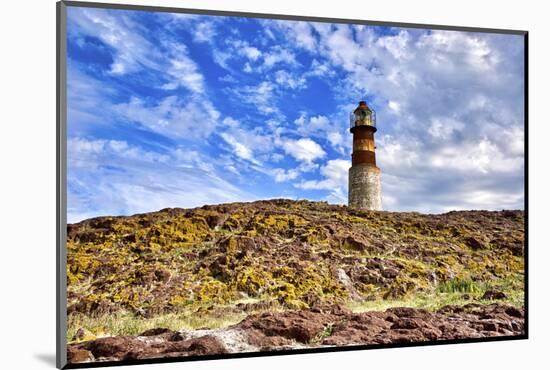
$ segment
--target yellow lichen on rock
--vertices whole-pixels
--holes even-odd
[[[242,300],[253,299],[257,307],[306,309],[322,304],[408,300],[423,296],[441,300],[456,299],[461,290],[503,289],[510,303],[518,303],[522,295],[524,262],[523,257],[524,215],[522,211],[489,212],[485,211],[456,212],[440,215],[362,211],[320,202],[279,200],[236,203],[190,209],[167,209],[157,212],[126,217],[109,217],[90,219],[68,227],[67,256],[68,312],[71,317],[121,314],[150,319],[164,315],[190,315],[196,312],[229,312],[243,314]],[[476,292],[472,299],[480,299],[482,292]]]

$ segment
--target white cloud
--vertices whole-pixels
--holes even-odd
[[[525,132],[519,127],[514,127],[505,131],[503,134],[504,143],[503,144],[504,150],[503,151],[505,155],[509,156],[518,157],[521,159],[523,158],[525,149],[525,137],[524,139]]]
[[[328,140],[333,147],[338,149],[339,148],[343,148],[345,144],[345,139],[341,132],[335,131],[331,132],[328,132],[327,137]]]
[[[523,202],[524,195],[522,190],[514,192],[487,190],[475,190],[466,192],[462,195],[461,200],[466,204],[461,204],[457,207],[453,206],[445,208],[449,211],[458,208],[483,209],[490,209],[495,210],[515,208],[515,209],[520,208]]]
[[[186,56],[181,55],[179,58],[171,60],[171,65],[167,72],[171,78],[169,82],[161,86],[162,88],[168,90],[173,90],[181,86],[183,86],[196,93],[204,93],[204,79],[202,74],[198,72],[196,64]]]
[[[175,96],[170,96],[165,98],[156,104],[149,104],[139,98],[134,97],[127,103],[118,104],[114,106],[114,110],[126,119],[138,123],[151,130],[172,138],[182,138],[186,139],[195,138],[203,138],[209,136],[217,125],[220,114],[208,101],[199,96],[192,96],[185,100],[182,100]]]
[[[293,75],[288,72],[284,70],[278,70],[275,74],[275,81],[280,85],[287,88],[292,89],[302,89],[306,87],[306,80],[304,77],[300,77]]]
[[[265,28],[266,32],[272,39],[274,38],[273,31],[284,34],[289,39],[299,46],[309,51],[314,52],[317,46],[317,40],[310,22],[294,21],[291,22],[287,21],[263,21],[262,24]]]
[[[324,42],[324,46],[326,49],[333,62],[347,70],[350,71],[355,69],[358,63],[368,63],[368,53],[353,41],[353,35],[349,26],[345,25],[337,25],[334,31],[325,34]]]
[[[274,47],[268,52],[264,53],[263,58],[263,63],[262,67],[265,69],[269,69],[278,64],[286,64],[292,66],[298,65],[295,55],[292,51],[279,47]]]
[[[255,163],[259,163],[253,158],[253,152],[246,146],[239,142],[231,135],[227,133],[220,133],[221,137],[223,138],[225,142],[231,146],[236,156],[243,159],[251,161]]]
[[[256,47],[246,46],[242,49],[242,51],[247,58],[253,61],[256,61],[262,54]]]
[[[350,149],[351,137],[349,137],[347,142],[344,134],[344,130],[347,130],[347,126],[332,121],[327,117],[323,115],[320,115],[308,117],[306,113],[302,112],[300,116],[294,121],[297,127],[297,131],[303,136],[315,137],[327,140],[332,147],[341,154],[345,154],[348,149]]]
[[[412,140],[408,141],[404,138],[401,140],[390,135],[386,135],[374,139],[377,141],[376,148],[376,156],[378,165],[386,172],[395,173],[402,175],[405,173],[410,171],[412,167],[421,163],[419,159],[419,154],[421,150],[420,144]]]
[[[224,51],[223,52],[221,48],[213,48],[212,51],[212,55],[214,62],[220,66],[221,67],[231,72],[233,72],[232,71],[228,64],[228,61],[232,58],[232,54],[228,52]]]
[[[253,69],[249,62],[245,63],[244,68],[243,66],[243,71],[247,73],[252,73],[253,71]]]
[[[308,77],[311,76],[319,77],[324,79],[334,77],[336,74],[335,69],[333,69],[327,61],[319,62],[316,58],[311,61],[310,69],[303,75]]]
[[[388,106],[390,109],[398,114],[400,113],[400,109],[401,107],[399,103],[395,101],[391,101],[391,99],[388,103]]]
[[[290,139],[282,141],[281,146],[286,153],[290,155],[297,160],[301,162],[310,163],[319,158],[323,158],[326,154],[320,145],[314,141],[308,138],[302,138],[294,141]]]
[[[432,120],[428,129],[428,133],[435,138],[444,140],[451,139],[451,135],[456,132],[461,132],[465,128],[465,124],[451,118],[443,117],[434,117]]]
[[[279,113],[279,110],[275,103],[274,99],[276,88],[270,81],[263,81],[256,85],[246,86],[238,88],[232,88],[231,91],[236,97],[236,98],[242,102],[253,105],[259,112],[266,114],[273,115]]]
[[[306,114],[302,113],[299,118],[293,122],[297,124],[299,132],[304,135],[319,133],[324,136],[325,132],[332,130],[332,127],[330,120],[326,116],[320,115],[309,117],[308,118]]]
[[[200,72],[197,65],[188,55],[188,51],[186,46],[171,40],[169,41],[165,40],[163,43],[164,47],[170,50],[169,55],[166,61],[167,65],[165,68],[166,78],[169,82],[165,83],[161,87],[167,90],[173,90],[179,87],[183,87],[188,89],[194,93],[200,94],[204,93],[204,77]]]
[[[231,103],[252,105],[259,113],[275,120],[243,123],[225,116],[221,126],[221,142],[228,158],[223,164],[227,173],[242,174],[244,167],[271,176],[275,182],[295,181],[297,189],[324,190],[331,201],[345,202],[349,159],[332,159],[329,145],[343,158],[348,157],[351,147],[351,136],[347,131],[345,115],[359,99],[366,97],[377,112],[379,130],[376,135],[378,163],[381,169],[384,207],[400,210],[440,211],[455,208],[476,208],[521,207],[522,197],[524,141],[523,130],[523,77],[521,40],[510,36],[443,31],[389,29],[387,34],[377,34],[372,27],[284,21],[261,21],[269,25],[260,39],[242,40],[233,32],[222,46],[212,49],[214,61],[232,72],[224,81],[242,84],[223,90],[236,99]],[[186,48],[167,48],[172,39],[162,40],[162,46],[170,51],[163,54],[138,33],[130,41],[131,49],[118,43],[127,27],[133,26],[131,18],[104,18],[99,22],[89,15],[82,15],[78,21],[80,35],[94,29],[99,29],[101,40],[114,50],[110,73],[118,76],[148,69],[162,72],[161,86],[167,89],[187,88],[191,93],[188,98],[175,93],[159,102],[137,97],[114,107],[116,113],[153,131],[176,139],[205,138],[219,125],[220,114],[205,95],[206,81],[197,64],[190,58]],[[306,88],[309,77],[318,77],[329,86],[328,97],[335,100],[334,112],[319,114],[298,99],[285,107],[285,114],[294,105],[305,112],[293,122],[287,122],[279,107],[283,100],[296,97]],[[69,106],[69,115],[89,122],[102,120],[93,112],[102,109],[108,113],[114,108],[100,104],[109,91],[92,94],[90,88],[73,83],[73,100],[79,102],[78,110]],[[196,42],[205,42],[216,27],[205,25],[195,37]],[[320,168],[321,178],[305,181],[299,175]],[[198,162],[181,158],[179,162],[184,169],[197,168]],[[127,150],[122,143],[104,144],[111,152]],[[300,162],[296,168],[285,168],[289,156]],[[319,168],[319,159],[328,160]],[[276,161],[278,169],[268,167]],[[188,159],[196,156],[187,150]],[[192,19],[198,25],[201,16]],[[261,74],[261,79],[251,82],[257,75]]]
[[[446,64],[450,66],[455,66],[458,60],[465,62],[467,66],[479,72],[490,70],[501,60],[499,53],[495,50],[490,48],[487,42],[474,34],[462,32],[446,31],[434,31],[429,34],[423,35],[419,40],[417,46],[425,51],[427,60],[431,61],[433,66],[444,68]]]
[[[219,113],[205,94],[205,80],[196,63],[190,58],[186,45],[168,33],[158,32],[158,41],[154,44],[149,41],[144,28],[139,25],[131,13],[94,9],[71,8],[69,16],[70,28],[69,37],[79,37],[83,35],[97,37],[112,49],[113,61],[110,72],[116,75],[143,72],[140,78],[152,85],[170,91],[182,87],[187,89],[190,95],[179,92],[156,101],[130,94],[127,102],[113,104],[112,96],[106,97],[110,84],[97,80],[73,68],[69,77],[69,117],[79,130],[86,121],[90,126],[100,121],[112,125],[121,121],[132,121],[140,124],[145,128],[173,139],[188,139],[208,137],[218,123]],[[213,26],[205,23],[199,30],[205,35],[209,32],[213,32]],[[196,21],[197,17],[169,17],[180,22]]]
[[[235,128],[239,128],[241,125],[241,123],[237,120],[231,117],[225,117],[222,122],[224,127]]]
[[[270,161],[273,162],[279,162],[284,159],[284,155],[280,153],[272,153],[269,158]]]
[[[401,30],[397,35],[379,37],[376,43],[380,46],[386,49],[395,59],[400,60],[411,59],[412,55],[407,45],[410,40],[409,33],[405,30]]]
[[[175,159],[173,163],[175,167],[188,168],[197,168],[205,172],[210,173],[215,173],[215,168],[211,161],[211,157],[202,154],[198,151],[187,148],[182,147],[178,147],[172,151],[171,156]]]
[[[248,73],[256,72],[259,73],[264,73],[278,66],[295,67],[300,65],[296,59],[295,53],[290,49],[284,48],[279,45],[272,46],[268,48],[261,49],[245,40],[239,39],[230,39],[223,44],[215,46],[212,50],[214,61],[223,68],[231,71],[232,69],[229,64],[230,61],[237,61],[242,64],[244,57],[244,63],[241,69]]]
[[[325,165],[321,167],[320,172],[323,177],[321,180],[313,180],[303,181],[294,185],[297,187],[306,190],[328,190],[329,194],[327,200],[337,203],[347,203],[348,172],[351,165],[350,160],[338,159],[334,159],[328,161]]]
[[[283,182],[296,179],[299,175],[300,174],[300,170],[296,169],[285,170],[285,169],[280,168],[276,168],[272,170],[271,174],[274,178],[276,182]]]
[[[103,215],[124,215],[151,211],[169,207],[191,207],[239,200],[244,201],[255,199],[253,195],[246,193],[217,174],[213,167],[200,168],[200,164],[206,161],[196,152],[179,149],[164,154],[145,150],[123,141],[90,139],[76,137],[70,139],[68,145],[69,175],[68,180],[68,223],[77,222],[86,218]]]
[[[294,53],[290,50],[275,45],[268,50],[261,50],[245,41],[241,40],[228,40],[226,49],[223,51],[219,50],[219,46],[213,50],[215,61],[221,66],[226,69],[231,70],[227,62],[239,56],[246,58],[246,62],[244,65],[243,70],[248,73],[254,72],[263,73],[270,70],[279,65],[284,65],[294,67],[299,66]]]
[[[214,23],[208,21],[204,21],[194,26],[193,31],[193,37],[194,41],[199,42],[211,42],[217,34]]]
[[[154,72],[162,82],[161,87],[168,90],[173,90],[179,87],[184,87],[195,93],[204,93],[204,78],[195,62],[188,55],[186,46],[179,41],[160,33],[160,44],[152,44],[141,31],[142,27],[129,15],[123,13],[101,9],[71,8],[69,16],[70,28],[69,37],[80,37],[86,35],[96,37],[111,48],[113,60],[109,73],[117,76],[140,72]],[[207,22],[199,24],[195,37],[209,37],[208,30],[213,33],[213,26]],[[193,18],[181,18],[188,20]]]
[[[442,168],[448,171],[451,170],[469,172],[475,171],[484,174],[490,174],[494,175],[505,172],[521,173],[523,168],[523,157],[512,157],[504,155],[495,144],[486,138],[483,138],[480,142],[473,144],[468,144],[455,147],[448,146],[437,152],[431,156],[431,165],[435,168]]]
[[[296,186],[303,189],[319,189],[334,190],[338,188],[347,190],[348,172],[351,165],[349,160],[339,159],[336,159],[327,161],[326,165],[322,166],[320,172],[324,179],[320,180],[311,180],[302,182]]]
[[[263,165],[262,162],[269,160],[274,153],[275,148],[274,139],[276,135],[264,133],[269,130],[269,126],[256,127],[253,129],[248,129],[244,123],[227,116],[220,127],[224,131],[219,134],[226,144],[228,144],[232,152],[236,157],[250,162],[258,167]]]
[[[74,62],[69,59],[67,71],[67,98],[68,102],[67,106],[68,120],[71,124],[71,128],[80,132],[86,131],[90,128],[109,124],[108,120],[102,118],[113,114],[110,101],[116,94],[116,89],[106,85],[82,72],[76,67]]]
[[[152,163],[157,163],[166,162],[170,159],[169,155],[164,154],[152,151],[147,151],[121,140],[86,139],[79,137],[68,138],[68,159],[72,168],[84,168],[91,165],[95,167],[103,165],[97,161],[100,157],[112,155],[129,160],[137,160]]]
[[[442,210],[447,206],[459,208],[472,207],[463,196],[477,190],[497,194],[520,194],[523,175],[523,120],[522,49],[520,37],[445,31],[395,30],[394,34],[382,36],[376,34],[371,27],[357,27],[321,25],[313,25],[319,37],[319,52],[332,64],[331,69],[338,69],[346,74],[342,83],[335,85],[333,93],[342,101],[350,101],[366,95],[373,97],[370,102],[378,112],[377,161],[382,171],[383,193],[387,195],[384,206],[394,209],[405,209]],[[483,207],[498,208],[499,197],[486,197],[494,203],[483,202],[477,197]],[[523,207],[516,196],[515,206]],[[324,60],[317,56],[320,65]]]
[[[160,56],[154,47],[145,37],[141,36],[139,32],[131,31],[139,28],[139,26],[133,22],[131,18],[114,12],[98,9],[72,7],[69,10],[69,24],[71,34],[79,36],[83,34],[92,35],[98,38],[104,43],[114,50],[113,59],[111,66],[110,73],[117,75],[121,75],[136,72],[144,68],[150,68],[157,69],[158,65],[156,61]]]
[[[237,39],[229,39],[226,44],[230,46],[229,50],[235,55],[239,55],[244,57],[253,62],[258,60],[263,54],[257,47],[253,46],[248,42],[241,39],[235,40]]]

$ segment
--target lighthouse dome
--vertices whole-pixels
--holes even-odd
[[[374,110],[367,105],[366,101],[360,101],[357,107],[350,115],[350,130],[358,126],[368,126],[373,127],[376,132],[376,114]]]

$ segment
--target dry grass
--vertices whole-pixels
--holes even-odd
[[[453,283],[445,282],[436,287],[430,292],[413,295],[402,299],[365,301],[359,302],[352,302],[347,305],[353,312],[382,311],[394,307],[410,307],[435,311],[447,305],[464,305],[470,303],[488,304],[496,302],[494,301],[480,299],[486,290],[491,289],[500,291],[506,294],[506,298],[498,302],[520,307],[524,305],[523,276],[519,274],[513,278],[503,279],[489,283],[457,282]],[[471,299],[463,299],[464,294],[469,294]]]
[[[221,328],[236,324],[243,320],[248,315],[244,313],[236,313],[228,306],[226,311],[220,308],[214,312],[205,312],[173,313],[161,315],[151,318],[138,317],[128,312],[110,315],[90,316],[76,313],[69,316],[67,336],[67,341],[71,342],[79,328],[84,328],[95,336],[100,337],[123,335],[137,335],[149,329],[158,328],[167,328],[175,331],[179,330],[212,329]],[[482,300],[481,297],[486,289],[492,289],[504,292],[507,297],[499,302],[519,306],[523,306],[523,280],[521,276],[517,276],[513,279],[505,279],[487,284],[479,285],[474,288],[467,284],[457,283],[454,290],[447,282],[435,288],[430,292],[419,294],[401,299],[391,299],[387,300],[379,299],[372,301],[358,301],[350,302],[346,306],[354,312],[381,311],[394,307],[411,307],[435,311],[447,305],[462,305],[470,303],[490,304],[495,301]],[[248,298],[240,300],[237,303],[257,303],[257,299]],[[466,284],[468,285],[467,294],[472,298],[467,300],[463,298]],[[283,307],[276,307],[268,311],[283,311]],[[263,311],[256,311],[252,313],[258,313]]]
[[[130,313],[119,313],[121,314],[105,315],[92,317],[80,314],[74,314],[69,316],[68,321],[67,342],[71,342],[79,328],[85,328],[97,337],[115,336],[122,335],[137,335],[149,329],[158,328],[167,328],[175,331],[184,329],[189,330],[204,328],[212,329],[230,326],[243,320],[247,314],[238,314],[232,313],[224,316],[192,313],[186,314],[169,314],[161,315],[151,318],[137,317]]]

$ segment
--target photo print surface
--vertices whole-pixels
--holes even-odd
[[[250,354],[329,350],[525,337],[525,38],[522,34],[341,23],[335,21],[276,19],[238,15],[189,14],[176,12],[68,6],[66,14],[67,142],[67,329],[67,359],[70,366]]]

